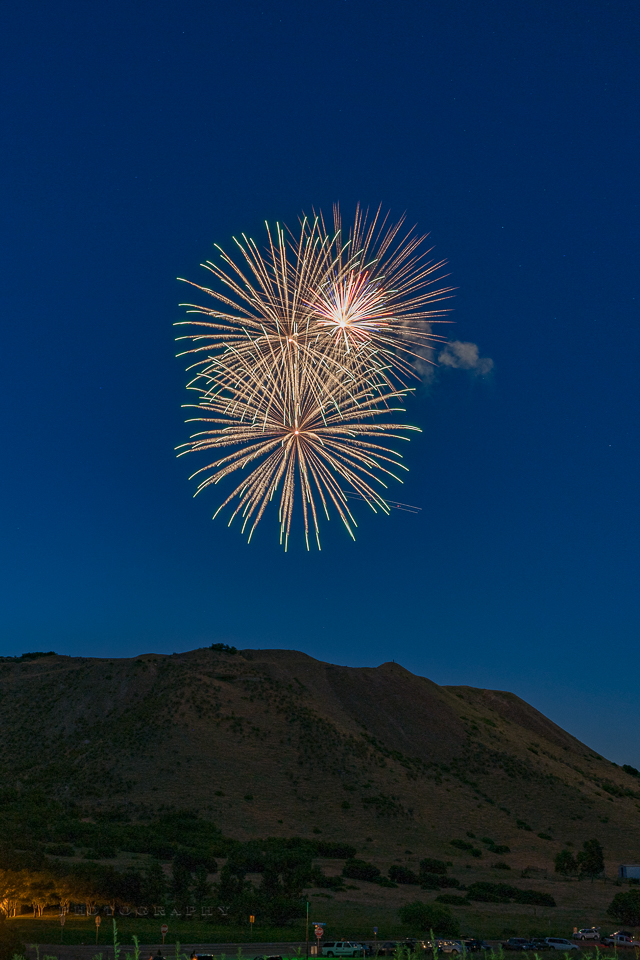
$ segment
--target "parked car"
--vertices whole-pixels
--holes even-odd
[[[322,955],[329,957],[349,957],[364,956],[364,948],[362,944],[351,941],[340,941],[336,942],[325,942],[322,947]]]
[[[504,950],[523,951],[528,949],[529,942],[526,938],[512,937],[502,944]]]
[[[399,941],[386,941],[388,942],[381,943],[377,952],[380,955],[385,956],[389,956],[393,955],[400,944]]]
[[[551,948],[545,939],[537,938],[532,938],[529,942],[528,949],[532,951],[537,952],[543,950],[547,950]]]
[[[631,947],[640,946],[640,942],[634,940],[632,934],[627,931],[616,931],[609,936],[602,938],[602,943],[605,945],[609,945],[619,947]]]
[[[463,938],[461,941],[467,953],[474,952],[480,952],[490,948],[489,945],[478,939],[474,938]]]
[[[579,950],[579,948],[576,944],[565,938],[547,937],[545,940],[549,947],[553,949],[562,951]]]
[[[573,939],[582,940],[582,941],[589,940],[600,941],[600,927],[591,927],[589,928],[582,928],[573,934]]]
[[[435,950],[438,955],[449,954],[464,954],[464,948],[461,940],[457,940],[441,938],[436,938],[434,942],[430,940],[424,942],[425,950],[433,953],[435,944]]]

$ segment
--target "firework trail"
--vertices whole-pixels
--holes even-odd
[[[404,409],[399,405],[410,390],[406,381],[415,374],[412,362],[430,344],[443,338],[432,335],[430,323],[445,310],[425,308],[448,296],[450,288],[428,289],[441,265],[430,263],[417,251],[423,238],[399,235],[402,224],[390,225],[376,214],[370,223],[359,211],[347,239],[343,238],[338,210],[330,233],[321,217],[302,220],[297,237],[278,225],[273,235],[267,226],[268,246],[263,255],[251,239],[236,240],[241,266],[219,248],[224,266],[204,264],[218,283],[212,288],[191,284],[217,301],[215,306],[184,305],[207,319],[186,321],[191,330],[179,339],[189,341],[191,379],[188,386],[199,398],[189,422],[201,423],[204,427],[178,448],[180,455],[190,452],[214,452],[215,458],[192,476],[200,478],[196,494],[239,471],[242,479],[214,514],[233,503],[230,523],[239,515],[250,540],[271,499],[279,503],[280,541],[287,549],[296,495],[301,499],[306,544],[313,529],[319,547],[319,514],[334,507],[352,538],[356,524],[346,499],[362,499],[375,511],[389,512],[385,481],[406,469],[387,441],[409,439],[404,434],[419,428],[388,421]]]

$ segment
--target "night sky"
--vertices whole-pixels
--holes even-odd
[[[395,660],[435,681],[513,690],[609,758],[640,766],[638,548],[640,542],[639,439],[638,5],[600,0],[483,1],[379,0],[233,0],[24,1],[3,6],[0,14],[2,270],[1,653],[47,650],[90,657],[180,651],[221,641],[239,646],[297,648],[323,660],[358,666]],[[175,358],[174,329],[186,291],[175,277],[205,280],[199,264],[243,231],[263,243],[264,221],[296,224],[300,211],[329,210],[336,200],[349,217],[357,204],[388,209],[430,234],[436,256],[447,259],[456,293],[450,339],[472,343],[495,364],[489,374],[446,367],[409,402],[408,419],[424,428],[404,453],[411,473],[395,495],[423,512],[376,517],[361,506],[355,545],[335,518],[323,530],[323,551],[307,553],[300,534],[283,554],[274,515],[266,516],[250,546],[220,518],[212,522],[220,490],[192,499],[191,464],[175,458],[174,447],[188,438],[184,364]]]

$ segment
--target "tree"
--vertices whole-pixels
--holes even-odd
[[[178,910],[182,911],[189,905],[192,882],[192,877],[191,873],[180,859],[176,857],[173,861],[172,866],[172,879],[170,885],[170,890],[171,896]]]
[[[449,936],[459,936],[459,924],[448,908],[416,900],[401,907],[399,913],[402,923],[410,926],[415,930],[420,932],[432,929],[436,935]]]
[[[161,865],[159,861],[154,859],[149,863],[142,882],[141,902],[155,907],[164,905],[166,898],[166,879]]]
[[[579,852],[576,859],[581,874],[587,876],[593,877],[597,876],[603,872],[604,868],[603,848],[596,839],[588,840],[583,843],[583,850]]]
[[[607,914],[617,921],[626,925],[636,926],[640,925],[640,889],[632,889],[627,892],[617,893],[607,910]]]
[[[193,889],[193,896],[195,903],[202,905],[207,904],[211,898],[212,888],[211,884],[207,881],[207,868],[203,865],[199,865],[195,872],[195,883]]]
[[[566,875],[575,874],[578,869],[578,865],[571,851],[564,849],[555,857],[555,872],[561,874]]]

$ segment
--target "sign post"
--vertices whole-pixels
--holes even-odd
[[[321,951],[320,942],[323,936],[324,928],[324,924],[316,923],[314,932],[317,941],[316,950],[316,955],[319,956],[321,955]]]
[[[65,922],[66,917],[64,912],[61,912],[60,916],[61,936],[61,944],[63,941],[63,930]]]
[[[162,940],[163,946],[165,943],[165,937],[168,932],[168,926],[165,922],[165,924],[162,924],[161,928]]]
[[[101,922],[101,917],[97,914],[95,918],[96,932],[96,944],[98,944],[98,937],[99,929]]]
[[[249,919],[250,925],[250,936],[253,937],[253,926],[255,922],[255,915],[250,915]]]
[[[309,956],[309,900],[306,903],[306,956],[307,960]]]

